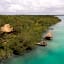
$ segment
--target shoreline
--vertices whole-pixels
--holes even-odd
[[[56,24],[56,23],[59,22],[59,18],[57,17],[56,18],[58,18],[56,23],[53,24],[51,23],[49,26],[47,26],[47,28],[45,27],[44,28],[46,28],[45,31],[47,31],[48,30],[48,27],[49,27]],[[34,47],[34,44],[32,44],[32,47],[31,44],[27,47],[27,49],[24,51],[27,52],[27,50],[29,50],[29,49],[32,50],[32,48]],[[44,30],[38,33],[39,35],[38,35],[38,38],[40,38],[40,35],[42,35],[42,33],[41,32],[43,32]],[[47,17],[44,17],[48,19]],[[54,19],[55,17],[52,17]],[[35,38],[38,41],[37,38]],[[37,26],[39,26],[39,24]],[[39,34],[39,33],[41,33],[41,34]],[[21,53],[19,55],[21,55]],[[26,45],[23,45],[26,46]],[[38,34],[36,33],[36,34]],[[35,25],[36,26],[36,25]],[[34,28],[33,28],[34,29]],[[36,29],[35,29],[36,30]],[[38,30],[39,31],[39,30]],[[8,35],[8,34],[7,34]],[[37,37],[37,36],[36,36]],[[31,46],[31,47],[30,46]],[[22,52],[22,51],[21,51]],[[10,52],[9,52],[10,53]],[[11,56],[12,57],[12,56]],[[4,61],[5,61],[5,60]]]

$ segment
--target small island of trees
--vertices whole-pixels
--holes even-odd
[[[12,56],[13,55],[21,55],[25,52],[29,50],[31,50],[35,47],[35,43],[39,42],[41,39],[42,33],[46,31],[49,27],[50,26],[51,26],[59,22],[61,20],[57,17],[53,16],[49,16],[35,15],[0,15],[0,60],[8,58]],[[11,27],[8,25],[11,25],[13,29],[14,30],[6,32],[2,29],[4,29],[4,26],[5,28],[7,23],[8,27]]]

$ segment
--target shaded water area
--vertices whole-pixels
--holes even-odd
[[[35,49],[32,51],[31,52],[19,57],[15,57],[8,60],[5,64],[64,64],[64,16],[58,16],[62,21],[51,27],[54,29],[52,30],[53,36],[53,40],[46,42],[49,44],[45,47],[39,47],[39,46]]]

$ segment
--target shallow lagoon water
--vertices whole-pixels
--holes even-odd
[[[8,64],[64,64],[64,16],[58,16],[61,20],[62,18],[62,21],[51,27],[55,28],[54,29],[53,31],[52,29],[53,36],[53,40],[49,41],[48,42],[48,46],[44,47],[38,47],[32,51],[31,52],[19,57],[15,57],[10,59],[5,63]]]

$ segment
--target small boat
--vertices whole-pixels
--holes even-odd
[[[43,46],[47,46],[47,42],[43,41],[42,41],[38,43],[36,43],[36,45]]]

